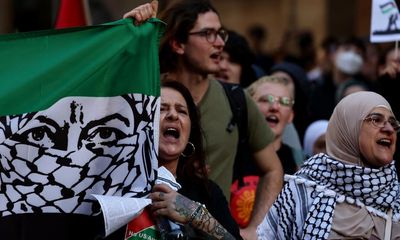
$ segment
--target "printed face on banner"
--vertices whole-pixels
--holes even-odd
[[[0,215],[6,215],[31,212],[58,212],[92,214],[98,210],[94,209],[92,194],[97,194],[118,196],[141,197],[147,195],[151,189],[157,167],[156,154],[153,150],[153,119],[155,115],[156,98],[138,94],[118,97],[105,98],[83,97],[70,97],[61,99],[48,109],[43,111],[15,116],[8,116],[0,119],[0,163],[2,168],[0,178],[2,189],[0,196]]]

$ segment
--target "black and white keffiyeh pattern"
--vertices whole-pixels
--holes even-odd
[[[0,118],[0,217],[11,215],[33,213],[67,213],[93,215],[99,211],[98,207],[92,194],[112,196],[137,197],[146,197],[150,192],[157,173],[156,143],[158,136],[158,119],[157,109],[159,98],[142,94],[128,94],[114,97],[70,97],[62,98],[49,108],[42,111],[12,116],[4,116]]]
[[[399,209],[399,188],[394,163],[378,169],[367,168],[354,165],[348,165],[334,159],[325,154],[318,154],[307,160],[299,171],[293,176],[285,176],[286,183],[278,198],[263,221],[258,227],[257,232],[260,239],[328,239],[331,228],[334,210],[336,203],[345,201],[350,204],[354,204],[358,206],[366,206],[367,210],[371,213],[385,218],[387,210],[393,208],[393,221],[399,221],[400,216]]]

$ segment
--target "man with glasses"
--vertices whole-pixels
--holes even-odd
[[[205,145],[206,161],[210,169],[209,177],[219,185],[229,200],[230,194],[230,188],[232,181],[233,167],[239,138],[237,126],[230,133],[226,129],[232,118],[232,113],[229,102],[222,85],[210,76],[219,71],[219,64],[223,48],[228,37],[221,24],[219,16],[215,8],[207,1],[181,1],[175,2],[159,15],[160,19],[168,24],[160,43],[160,64],[163,81],[174,80],[183,83],[190,91],[199,109],[201,117],[201,125],[205,136]],[[273,139],[273,132],[269,129],[257,107],[246,93],[246,100],[248,112],[248,137],[253,156],[262,173],[258,186],[253,214],[248,227],[240,232],[245,239],[256,239],[255,230],[274,201],[283,184],[283,176],[281,164],[271,143]],[[151,16],[155,16],[156,10],[152,4],[146,6],[139,7],[124,15],[124,17],[134,17],[137,23],[141,23]]]
[[[228,32],[224,29],[222,28],[218,30],[212,29],[204,29],[200,31],[194,32],[189,32],[188,35],[197,35],[207,39],[207,41],[212,44],[215,42],[217,37],[220,37],[224,42],[225,44],[228,39]]]

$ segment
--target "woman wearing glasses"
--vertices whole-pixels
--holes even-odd
[[[389,103],[380,95],[373,92],[364,91],[351,94],[341,100],[336,107],[330,119],[326,135],[327,154],[320,153],[308,159],[296,174],[285,178],[286,183],[278,198],[269,212],[257,229],[259,239],[398,239],[400,235],[400,195],[398,181],[393,159],[397,137],[396,133],[400,128],[400,124],[395,118]]]

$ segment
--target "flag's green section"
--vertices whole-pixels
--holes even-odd
[[[159,41],[165,25],[157,19],[153,19],[139,26],[135,26],[130,19],[124,19],[119,21],[102,25],[78,28],[21,33],[0,36],[0,115],[18,114],[46,109],[59,99],[66,96],[115,96],[128,93],[143,93],[148,95],[159,96],[159,78],[158,49]]]

